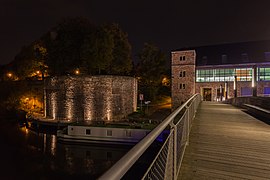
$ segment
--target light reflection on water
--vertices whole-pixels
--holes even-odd
[[[0,177],[11,178],[17,179],[18,177],[23,178],[31,176],[32,178],[41,179],[72,179],[76,178],[83,179],[95,179],[97,178],[125,154],[131,147],[129,146],[114,147],[91,145],[83,145],[65,144],[57,143],[56,135],[43,133],[39,133],[29,130],[24,127],[19,127],[16,125],[8,126],[10,127],[4,129],[0,127],[0,137],[4,137],[7,142],[1,144],[5,147],[0,150],[1,154],[7,154],[6,163],[6,175],[0,175]],[[14,174],[14,166],[15,168],[16,174]],[[11,152],[15,149],[15,152]]]

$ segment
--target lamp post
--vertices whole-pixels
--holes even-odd
[[[254,97],[258,96],[257,95],[257,68],[255,65],[252,70],[252,92]]]
[[[234,96],[236,99],[237,95],[237,76],[234,76]]]

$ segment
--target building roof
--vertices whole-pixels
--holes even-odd
[[[195,47],[183,48],[175,50],[173,51],[195,50],[196,52],[196,65],[198,66],[213,65],[232,64],[251,63],[255,63],[270,62],[270,40],[266,40],[262,41],[255,41],[225,44],[205,46]]]

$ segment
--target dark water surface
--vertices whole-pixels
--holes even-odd
[[[59,179],[95,179],[97,178],[108,169],[128,151],[132,146],[112,146],[65,144],[57,143],[57,139],[56,136],[50,133],[40,133],[26,129],[25,127],[20,127],[16,122],[10,123],[5,121],[1,121],[0,130],[0,140],[1,168],[0,179]]]

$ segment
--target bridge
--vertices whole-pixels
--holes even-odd
[[[149,146],[155,142],[162,132],[169,127],[169,132],[159,152],[147,169],[139,179],[236,179],[270,179],[270,155],[269,151],[270,145],[270,126],[248,114],[242,110],[231,105],[218,102],[201,102],[201,96],[196,94],[171,114],[156,128],[134,147],[121,159],[116,164],[100,177],[100,179],[126,179],[126,174],[130,169],[146,151]],[[257,108],[259,107],[252,105],[248,107],[253,107]],[[263,109],[265,114],[267,110]]]

